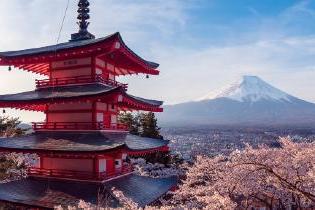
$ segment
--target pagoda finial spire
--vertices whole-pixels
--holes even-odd
[[[78,15],[77,19],[80,21],[78,22],[79,28],[79,32],[71,35],[71,41],[85,40],[88,39],[94,39],[95,37],[94,35],[88,32],[88,27],[90,23],[90,22],[87,21],[90,19],[90,15],[89,14],[90,10],[89,8],[90,4],[88,0],[79,0],[78,7],[79,7],[78,11]]]

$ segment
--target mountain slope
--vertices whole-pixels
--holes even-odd
[[[270,85],[259,78],[254,76],[244,76],[240,81],[216,93],[212,93],[202,98],[197,101],[184,103],[165,107],[164,113],[158,116],[160,121],[165,124],[195,125],[202,124],[246,124],[269,125],[278,124],[289,125],[315,123],[315,105],[292,96]]]
[[[201,100],[205,100],[221,98],[229,98],[238,101],[242,102],[246,101],[255,102],[263,99],[268,100],[277,100],[290,101],[291,96],[280,90],[270,85],[256,76],[243,76],[242,79],[235,83],[222,90],[217,93],[212,93],[200,99]]]

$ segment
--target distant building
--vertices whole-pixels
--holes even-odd
[[[45,47],[0,53],[0,65],[12,67],[47,76],[48,79],[36,81],[36,90],[22,93],[0,96],[0,107],[44,112],[46,116],[45,122],[33,123],[34,133],[23,137],[0,139],[0,152],[34,153],[39,156],[39,160],[29,171],[29,178],[0,185],[0,201],[37,208],[51,209],[58,205],[74,205],[80,200],[103,206],[108,205],[115,206],[119,205],[111,193],[111,189],[115,187],[141,206],[148,205],[164,194],[176,184],[176,178],[156,179],[134,175],[128,159],[128,155],[144,155],[158,152],[167,152],[169,148],[166,140],[143,138],[129,134],[125,125],[119,123],[117,117],[120,111],[127,111],[140,110],[158,112],[163,111],[161,101],[150,100],[134,96],[127,93],[128,86],[115,80],[117,76],[138,74],[153,75],[159,75],[158,64],[144,60],[127,47],[118,32],[103,38],[95,39],[94,35],[88,32],[89,6],[88,0],[79,0],[78,16],[80,29],[78,33],[73,34],[69,42]],[[106,197],[111,197],[110,202],[103,202]]]

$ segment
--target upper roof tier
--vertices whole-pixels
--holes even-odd
[[[124,42],[119,32],[102,38],[73,41],[39,48],[28,49],[16,51],[0,52],[0,65],[5,66],[11,66],[44,75],[48,75],[51,62],[69,59],[85,57],[96,57],[114,63],[117,70],[117,75],[132,74],[137,74],[139,73],[157,75],[159,74],[158,68],[159,64],[145,60],[132,51]]]

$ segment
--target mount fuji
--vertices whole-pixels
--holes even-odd
[[[290,95],[272,86],[256,76],[243,76],[241,80],[219,91],[211,93],[197,100],[190,102],[167,106],[164,107],[165,112],[157,116],[162,124],[185,125],[272,125],[302,125],[315,124],[315,104],[305,101]]]

